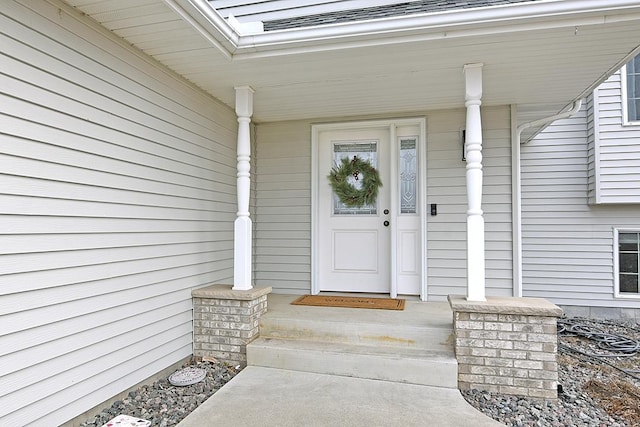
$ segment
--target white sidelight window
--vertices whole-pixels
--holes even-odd
[[[625,124],[636,124],[640,125],[640,55],[636,55],[630,62],[626,64],[622,71],[622,84],[624,119]]]
[[[417,197],[418,191],[417,187],[418,169],[418,156],[417,152],[418,140],[418,136],[412,137],[400,138],[399,155],[399,168],[400,174],[399,178],[400,184],[400,214],[417,214]]]
[[[614,231],[614,255],[615,277],[615,291],[616,297],[640,297],[639,279],[640,263],[640,230],[628,230],[620,229]]]

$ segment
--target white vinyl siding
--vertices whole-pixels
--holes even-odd
[[[233,274],[233,221],[235,217],[235,144],[236,124],[233,112],[62,3],[7,1],[0,11],[0,236],[0,426],[57,426],[192,354],[192,289],[214,282],[227,282]]]
[[[588,200],[590,152],[588,148],[588,135],[592,126],[587,121],[587,109],[583,108],[575,117],[554,122],[529,143],[522,146],[521,154],[522,174],[522,237],[523,259],[523,293],[525,297],[542,297],[561,305],[634,307],[638,304],[631,301],[614,300],[613,237],[613,228],[637,228],[640,224],[640,207],[632,205],[615,206],[589,205]]]
[[[256,286],[273,286],[274,292],[289,293],[309,293],[311,289],[311,122],[297,121],[261,124],[257,126],[257,162],[256,261],[255,270]],[[465,173],[465,164],[461,159],[460,129],[464,126],[465,114],[464,110],[447,110],[411,115],[427,117],[427,204],[436,203],[438,207],[438,216],[427,216],[427,255],[429,300],[445,300],[448,294],[466,294],[466,215],[467,205]],[[488,295],[512,295],[511,168],[509,108],[488,108],[483,110],[484,139],[484,189],[483,206],[486,224],[486,242],[487,290]]]
[[[624,124],[623,109],[623,85],[621,81],[621,73],[617,72],[604,83],[594,92],[593,101],[593,110],[589,112],[590,125],[593,129],[593,133],[590,139],[592,154],[589,164],[589,178],[592,184],[589,190],[589,203],[602,204],[612,203],[619,204],[640,203],[640,124]]]

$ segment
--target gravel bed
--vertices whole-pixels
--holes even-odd
[[[232,367],[222,363],[205,362],[197,363],[193,362],[184,365],[182,369],[191,366],[204,369],[207,376],[201,381],[195,384],[184,386],[175,386],[169,383],[168,378],[163,378],[150,385],[143,386],[129,393],[125,399],[114,402],[112,406],[104,409],[98,414],[82,423],[79,427],[100,427],[117,416],[122,414],[151,421],[151,426],[158,427],[166,427],[175,426],[198,406],[211,396],[239,372],[239,367]]]
[[[560,335],[559,339],[558,372],[561,391],[556,402],[530,399],[474,390],[461,392],[468,402],[486,415],[508,426],[564,426],[615,427],[640,425],[640,381],[621,372],[611,365],[624,369],[638,369],[640,365],[640,355],[618,357],[592,358],[570,350],[575,349],[587,353],[606,353],[594,342],[586,338]],[[601,331],[625,336],[636,340],[640,339],[640,332],[635,324],[623,322],[601,322],[588,319],[578,319],[586,324]]]
[[[558,360],[559,380],[562,390],[557,401],[545,401],[474,390],[461,392],[466,400],[473,406],[490,417],[508,426],[597,427],[619,427],[640,425],[640,371],[632,372],[640,368],[640,355],[595,359],[567,350],[574,349],[589,353],[604,353],[596,344],[587,339],[561,335],[559,339],[559,350]],[[182,367],[195,366],[207,370],[206,378],[198,383],[183,387],[172,386],[165,377],[151,385],[141,387],[79,426],[83,427],[100,427],[118,415],[123,414],[151,421],[152,426],[167,427],[176,425],[199,405],[218,390],[239,372],[239,367],[235,368],[222,363],[203,362],[188,364]],[[623,322],[611,322],[603,323],[586,319],[581,319],[595,328],[640,341],[640,329],[637,325]],[[632,376],[621,373],[620,369],[631,370]]]
[[[556,427],[573,426],[603,426],[618,427],[628,425],[621,420],[614,419],[583,389],[583,385],[590,376],[589,369],[569,371],[562,366],[559,371],[560,382],[563,386],[564,392],[560,394],[557,402],[539,401],[494,393],[483,392],[475,390],[461,392],[467,401],[486,415],[508,426],[552,426]]]

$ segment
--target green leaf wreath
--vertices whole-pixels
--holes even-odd
[[[382,185],[378,171],[372,166],[370,162],[363,160],[356,155],[351,159],[347,158],[343,158],[340,165],[333,168],[328,176],[332,189],[342,203],[348,207],[360,207],[373,204],[376,201],[379,189]],[[357,180],[362,179],[362,187],[358,188],[351,184],[347,178],[351,176]]]

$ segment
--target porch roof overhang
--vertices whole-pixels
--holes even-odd
[[[486,7],[438,12],[241,35],[204,0],[147,0],[133,3],[116,0],[66,0],[72,5],[127,41],[233,108],[235,101],[234,87],[249,85],[256,91],[253,120],[259,122],[301,119],[322,119],[389,114],[396,115],[421,111],[464,107],[464,78],[461,67],[468,63],[483,63],[483,106],[516,104],[523,120],[534,120],[559,111],[575,100],[583,97],[636,53],[640,40],[640,3],[634,0],[543,0]]]

